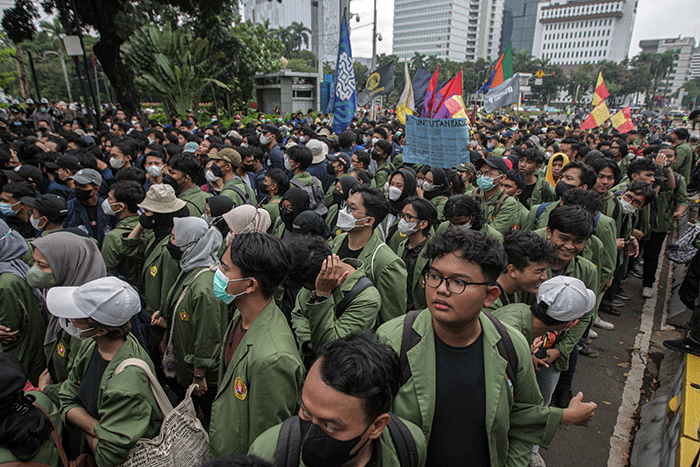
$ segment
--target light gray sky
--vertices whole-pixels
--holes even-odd
[[[700,0],[638,0],[638,6],[630,49],[630,56],[636,55],[640,50],[638,45],[640,40],[649,39],[693,36],[696,40],[696,46],[700,45]],[[370,57],[372,49],[371,41],[372,31],[372,26],[357,28],[372,22],[372,15],[374,0],[351,0],[350,5],[350,13],[360,13],[362,22],[358,23],[353,19],[350,24],[353,55],[360,57]],[[377,43],[377,54],[383,53],[390,54],[392,49],[393,11],[393,0],[377,0],[378,12],[378,33],[382,34],[383,40]]]

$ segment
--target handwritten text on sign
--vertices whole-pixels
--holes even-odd
[[[406,127],[406,143],[403,154],[403,161],[407,163],[424,164],[437,167],[448,168],[454,167],[465,161],[469,161],[469,131],[468,120],[464,118],[446,119],[434,119],[420,118],[407,114]]]

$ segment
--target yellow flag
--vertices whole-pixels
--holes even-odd
[[[412,84],[407,61],[405,63],[405,86],[403,91],[397,104],[396,111],[397,117],[401,123],[405,125],[406,121],[406,114],[413,115],[415,111],[415,104]]]

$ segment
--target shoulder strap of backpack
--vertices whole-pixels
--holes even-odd
[[[411,378],[411,370],[408,361],[407,352],[417,345],[420,342],[421,338],[412,327],[417,317],[422,310],[413,310],[406,314],[403,325],[401,346],[400,351],[400,363],[402,374],[402,380],[401,384],[402,386]]]
[[[336,306],[335,313],[336,318],[340,318],[352,301],[356,298],[365,290],[370,287],[374,285],[372,281],[368,278],[366,276],[362,276],[353,286],[350,291],[346,294],[339,304]]]
[[[615,201],[617,202],[614,202],[614,206],[612,216],[613,220],[619,219],[618,218],[620,213],[621,205],[619,201]]]
[[[501,192],[495,202],[493,203],[496,207],[494,213],[491,215],[494,219],[498,214],[500,210],[500,209],[504,202],[508,197],[509,196],[504,193],[506,192]]]
[[[506,374],[514,387],[517,379],[515,377],[518,364],[518,360],[512,340],[507,330],[500,320],[490,313],[484,312],[485,315],[489,318],[496,328],[502,338],[497,342],[497,347],[500,355],[507,361]]]
[[[293,178],[290,181],[291,184],[298,188],[302,188],[304,186],[302,182],[297,179]]]
[[[416,444],[412,434],[407,426],[400,418],[393,414],[389,413],[390,417],[388,428],[394,444],[399,462],[400,467],[417,467],[419,464],[419,457]]]
[[[544,212],[548,206],[552,204],[552,202],[547,202],[549,203],[543,203],[539,205],[536,211],[536,212],[534,220],[535,228],[537,228],[538,223],[541,216]]]
[[[300,423],[298,415],[285,420],[281,426],[276,448],[274,467],[298,467],[301,447],[301,440]]]
[[[223,189],[221,193],[228,190],[232,191],[241,197],[244,201],[244,202],[249,203],[252,201],[249,195],[246,190],[245,192],[238,187],[233,185],[229,185]]]

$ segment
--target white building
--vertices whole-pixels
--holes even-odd
[[[595,63],[605,60],[619,62],[626,58],[629,51],[637,4],[636,0],[591,0],[587,1],[563,0],[546,0],[539,3],[533,48],[533,56],[544,59],[549,59],[551,63],[561,65],[577,65],[585,63]]]
[[[691,62],[691,76],[690,74],[691,79],[700,77],[700,46],[694,52]]]
[[[696,53],[695,44],[695,39],[692,37],[679,37],[675,38],[644,40],[640,41],[639,45],[643,52],[649,52],[662,54],[668,51],[673,52],[673,64],[668,76],[664,81],[666,94],[669,95],[674,93],[688,81],[692,76],[692,64]]]
[[[504,6],[504,0],[394,0],[393,53],[401,59],[413,57],[415,51],[427,56],[435,55],[439,58],[460,62],[482,58],[498,58],[499,52]]]
[[[338,44],[342,11],[348,8],[349,0],[286,0],[282,1],[276,0],[246,0],[243,5],[244,19],[258,23],[262,23],[267,20],[271,29],[290,26],[294,22],[300,23],[313,31],[309,35],[309,46],[304,48],[314,51],[317,55],[321,55],[324,62],[335,62],[337,58]]]

